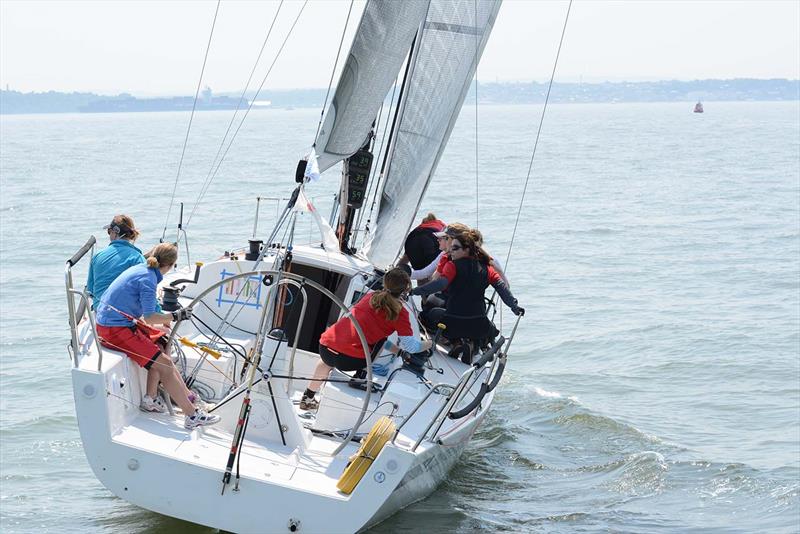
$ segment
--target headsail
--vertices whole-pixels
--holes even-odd
[[[375,266],[384,266],[395,260],[411,225],[455,123],[498,12],[502,0],[431,0],[423,31],[414,52],[413,63],[399,120],[390,154],[390,163],[385,173],[379,211],[374,225],[367,236],[362,250]]]
[[[323,171],[359,150],[367,140],[372,124],[408,53],[415,35],[425,19],[429,0],[369,0],[365,8],[348,57],[341,74],[333,99],[315,143],[319,158],[319,169]]]

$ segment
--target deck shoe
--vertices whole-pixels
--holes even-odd
[[[207,426],[212,425],[220,421],[220,416],[211,414],[208,414],[201,409],[197,408],[192,416],[185,416],[184,428],[189,429],[193,429],[202,426]]]
[[[163,413],[167,413],[167,407],[164,402],[160,396],[153,398],[148,395],[144,395],[141,402],[140,406],[140,410],[146,412]]]
[[[307,411],[316,411],[319,407],[319,401],[313,398],[309,398],[304,396],[301,400],[299,406],[300,410]]]

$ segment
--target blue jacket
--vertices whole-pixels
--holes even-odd
[[[96,320],[98,324],[105,326],[133,326],[133,321],[122,315],[120,311],[135,318],[149,315],[159,310],[156,295],[156,287],[164,277],[157,268],[150,268],[145,264],[133,266],[129,268],[113,281],[104,294],[97,308]]]
[[[96,308],[106,290],[117,277],[127,269],[132,266],[145,263],[145,259],[141,251],[130,242],[123,239],[118,239],[110,242],[109,246],[102,250],[91,259],[87,283],[88,292],[93,296],[94,306]]]

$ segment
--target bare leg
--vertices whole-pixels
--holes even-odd
[[[185,393],[185,395],[189,396],[191,392],[190,391],[186,385],[184,380],[177,368],[173,363],[173,373],[174,371],[176,381],[181,385]]]
[[[186,387],[179,375],[172,361],[167,357],[160,353],[154,362],[149,374],[156,374],[158,378],[171,398],[176,402],[185,415],[193,415],[195,411],[195,407],[189,400],[186,391]]]
[[[159,380],[159,373],[153,371],[152,367],[156,365],[154,362],[147,374],[146,389],[146,394],[152,398],[153,398],[157,395]]]
[[[323,380],[327,378],[333,368],[325,363],[321,359],[316,367],[314,372],[313,379],[307,388],[314,392],[318,392],[321,387]]]

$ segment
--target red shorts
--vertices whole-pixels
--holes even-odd
[[[102,345],[112,349],[124,352],[140,366],[149,370],[157,357],[162,351],[166,343],[165,333],[145,325],[137,325],[130,327],[110,327],[97,324],[97,332]]]

